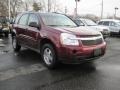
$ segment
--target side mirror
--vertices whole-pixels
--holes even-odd
[[[40,29],[40,26],[35,22],[30,22],[29,25],[30,27],[34,27],[38,29]]]

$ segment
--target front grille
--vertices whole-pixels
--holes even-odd
[[[97,34],[95,35],[77,35],[77,37],[84,38],[90,37],[89,38],[93,37],[97,37],[101,36],[101,34]]]
[[[103,31],[108,32],[108,29],[103,29]]]
[[[98,45],[103,43],[103,39],[101,38],[99,38],[95,40],[81,40],[83,45],[89,46],[92,45]]]

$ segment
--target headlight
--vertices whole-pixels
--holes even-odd
[[[69,45],[78,46],[79,45],[79,41],[75,38],[78,38],[74,35],[66,33],[62,33],[60,37],[60,40],[63,45]]]

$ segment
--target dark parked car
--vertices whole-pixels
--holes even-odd
[[[6,38],[7,36],[8,38],[9,32],[8,19],[7,21],[6,17],[0,17],[0,34],[4,34]]]
[[[91,30],[91,29],[84,27],[78,27],[71,19],[64,15],[53,13],[43,13],[27,12],[29,13],[24,13],[20,15],[18,15],[13,26],[14,36],[13,34],[12,40],[12,44],[15,51],[19,51],[21,47],[21,46],[29,48],[36,51],[40,53],[45,64],[48,68],[54,68],[57,64],[58,62],[69,63],[76,63],[87,62],[104,55],[106,50],[106,43],[103,38],[100,32]]]

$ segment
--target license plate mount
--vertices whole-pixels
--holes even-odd
[[[102,52],[101,48],[97,49],[95,49],[94,52],[94,56],[99,56],[103,53]]]

